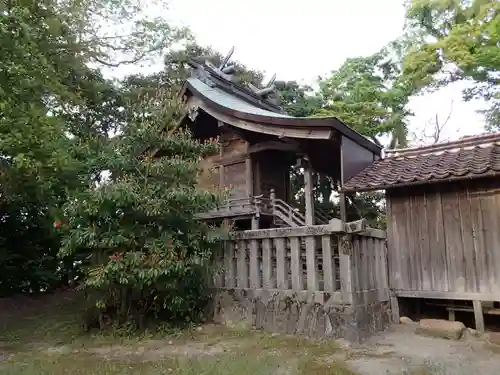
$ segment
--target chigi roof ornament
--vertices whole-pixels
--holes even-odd
[[[279,104],[279,96],[277,92],[276,88],[274,84],[276,80],[276,74],[274,74],[268,82],[263,88],[259,88],[255,86],[250,83],[246,83],[245,86],[258,96],[268,101],[277,105]],[[235,64],[230,63],[230,59],[234,53],[234,45],[228,53],[224,58],[219,66],[217,67],[213,64],[205,60],[205,64],[215,71],[218,75],[225,79],[229,81],[234,81],[235,73],[237,72]]]
[[[218,67],[208,61],[205,61],[205,65],[209,66],[212,69],[219,75],[223,78],[230,81],[233,81],[234,75],[235,71],[236,73],[236,68],[234,64],[233,65],[229,64],[229,61],[232,56],[234,52],[234,47],[232,47],[229,52]]]

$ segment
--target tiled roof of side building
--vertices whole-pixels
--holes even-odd
[[[375,162],[344,183],[343,190],[347,192],[381,190],[393,187],[436,182],[458,180],[468,178],[477,178],[500,175],[500,133],[495,133],[463,138],[459,140],[427,146],[396,150],[385,151],[385,157]]]

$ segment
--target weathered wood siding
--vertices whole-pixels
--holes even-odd
[[[242,161],[233,163],[224,166],[224,185],[230,186],[231,190],[231,198],[239,198],[248,197],[247,190],[246,167],[245,161]]]
[[[208,156],[203,159],[200,166],[202,170],[201,174],[198,178],[198,182],[201,187],[208,188],[216,186],[217,188],[220,184],[219,158],[220,159],[219,155],[211,155],[213,156]]]
[[[245,161],[247,157],[248,143],[240,137],[226,129],[220,136],[221,148],[219,153],[205,157],[201,164],[202,172],[198,180],[200,185],[204,187],[221,186],[231,186],[231,198],[239,198],[248,197],[247,190],[247,174]]]
[[[379,230],[372,230],[367,233],[359,235],[353,235],[351,240],[352,244],[351,256],[352,260],[353,275],[352,276],[353,290],[357,293],[358,303],[371,303],[377,301],[389,301],[388,258],[387,260],[386,232]]]
[[[220,142],[222,143],[223,151],[223,158],[227,160],[232,160],[244,157],[246,156],[248,147],[248,143],[240,137],[235,134],[230,132],[227,129],[220,137]]]
[[[483,293],[483,301],[495,294],[500,298],[500,180],[475,180],[452,184],[437,184],[433,186],[394,189],[387,192],[388,230],[388,244],[390,287],[402,291],[426,291],[436,293],[448,292],[457,294],[464,293]]]

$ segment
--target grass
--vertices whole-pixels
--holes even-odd
[[[211,325],[165,335],[146,333],[138,337],[122,338],[112,333],[88,335],[83,333],[80,322],[77,294],[67,293],[47,297],[37,300],[22,300],[13,305],[3,306],[6,301],[0,301],[0,374],[7,375],[157,375],[163,374],[182,375],[231,375],[299,375],[306,374],[329,375],[355,375],[341,363],[323,360],[340,350],[330,342],[317,342],[298,337],[278,336],[242,329],[229,329]]]

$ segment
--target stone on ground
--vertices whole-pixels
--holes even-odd
[[[401,317],[400,318],[400,323],[403,324],[409,325],[414,324],[416,323],[410,318],[405,316]]]
[[[423,335],[454,340],[459,340],[462,336],[466,328],[462,322],[455,321],[451,321],[435,319],[422,319],[419,323],[416,332]]]
[[[488,340],[491,344],[500,345],[500,332],[490,332],[488,335]]]

